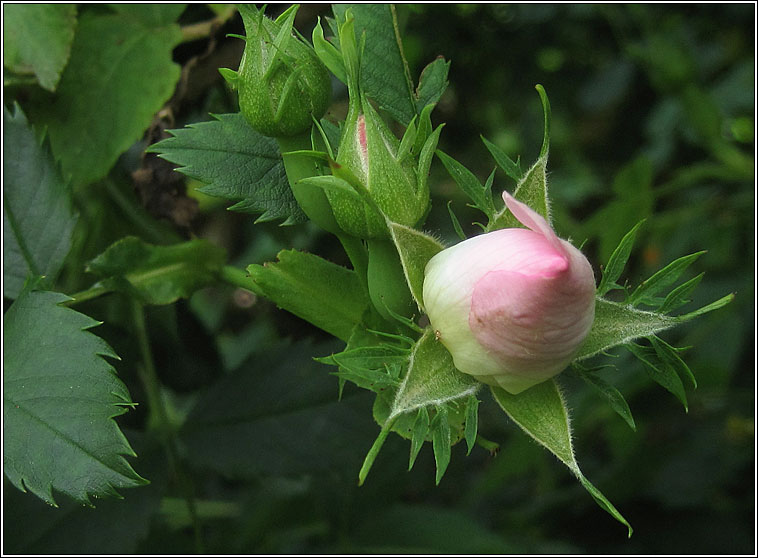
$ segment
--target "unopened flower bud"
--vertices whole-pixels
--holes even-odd
[[[313,121],[322,117],[329,105],[331,94],[331,85],[329,73],[311,46],[293,34],[293,22],[298,6],[292,6],[275,21],[265,16],[252,5],[240,5],[239,10],[244,22],[246,32],[244,53],[237,72],[225,68],[221,69],[222,76],[238,91],[240,110],[250,125],[261,134],[271,137],[287,137],[297,135],[311,128]]]
[[[498,230],[468,239],[435,255],[426,266],[423,290],[423,301],[431,323],[441,341],[450,352],[458,369],[488,384],[499,386],[514,395],[559,373],[571,362],[594,322],[595,284],[592,268],[585,256],[570,243],[558,237],[543,217],[505,192],[506,205],[516,218],[529,229],[511,228]]]

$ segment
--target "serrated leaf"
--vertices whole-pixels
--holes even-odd
[[[471,377],[458,371],[453,364],[452,357],[445,347],[437,340],[433,329],[427,329],[412,350],[407,373],[399,387],[391,408],[389,419],[425,406],[439,406],[444,403],[464,398],[476,392],[481,384]]]
[[[12,299],[19,295],[27,276],[45,276],[48,285],[52,285],[70,249],[72,232],[77,219],[73,212],[71,192],[53,161],[47,142],[40,144],[20,108],[16,105],[14,115],[4,106],[3,181],[3,295]]]
[[[402,44],[399,34],[394,7],[388,4],[334,4],[332,7],[337,20],[341,22],[345,20],[347,10],[350,9],[355,20],[355,32],[359,42],[364,32],[366,38],[361,60],[360,85],[364,93],[400,123],[407,125],[416,114],[416,102],[409,71],[402,49]]]
[[[451,456],[451,436],[450,427],[446,406],[437,407],[436,413],[430,424],[430,428],[436,467],[435,484],[439,484],[449,464]]]
[[[483,135],[481,138],[486,147],[489,151],[497,164],[507,175],[517,183],[521,181],[523,177],[523,172],[520,167],[520,162],[514,161],[500,148],[496,145],[488,140]]]
[[[621,304],[597,297],[595,307],[595,317],[591,330],[578,352],[575,361],[581,360],[602,352],[615,346],[623,345],[634,339],[648,336],[669,328],[679,323],[679,318],[670,317],[663,314],[635,309],[631,305]]]
[[[465,194],[473,201],[475,206],[483,212],[490,219],[494,218],[495,209],[491,194],[487,196],[487,191],[473,173],[462,164],[448,155],[438,149],[436,154],[445,167],[449,174]]]
[[[701,251],[689,255],[678,258],[657,272],[638,286],[629,297],[628,302],[632,304],[638,304],[640,303],[655,306],[662,304],[654,298],[660,291],[677,281],[683,272],[697,259],[706,251]]]
[[[633,418],[628,404],[620,391],[598,374],[577,365],[575,368],[576,373],[588,384],[594,388],[608,403],[611,407],[629,426],[632,430],[636,431],[636,425]]]
[[[151,304],[170,304],[181,298],[188,298],[197,290],[213,283],[226,260],[226,255],[224,250],[203,239],[197,239],[182,243],[168,246],[157,246],[149,244],[136,237],[125,237],[112,245],[88,264],[87,270],[100,278],[102,283],[107,287],[134,295],[144,303]]]
[[[450,62],[439,56],[424,68],[419,78],[419,82],[416,92],[416,112],[420,114],[428,105],[437,103],[448,86],[448,74],[450,67]]]
[[[62,72],[68,60],[76,26],[76,6],[72,4],[42,4],[19,3],[3,5],[3,31],[4,67],[16,74],[33,74],[41,87],[50,91],[55,91]]]
[[[621,275],[631,252],[637,232],[640,227],[644,222],[644,220],[636,224],[622,239],[609,258],[608,263],[603,270],[601,279],[597,289],[597,295],[602,296],[611,290],[621,288],[616,282]]]
[[[278,262],[262,265],[252,264],[246,269],[262,294],[280,307],[345,341],[349,339],[355,326],[361,322],[363,314],[369,304],[368,298],[355,272],[314,255],[293,250],[285,250],[278,253]]]
[[[75,185],[91,183],[105,176],[121,154],[139,140],[155,114],[172,95],[180,74],[180,67],[172,61],[172,50],[182,40],[179,26],[148,27],[135,19],[117,14],[102,14],[84,13],[80,17],[69,61],[62,75],[53,102],[48,106],[40,107],[36,120],[47,125],[53,152],[62,165],[65,177],[70,174]]]
[[[628,343],[625,346],[633,355],[643,363],[645,370],[651,379],[663,387],[675,396],[683,405],[686,411],[688,411],[688,405],[684,385],[675,370],[666,363],[661,361],[656,352],[652,347],[643,346],[635,343]]]
[[[295,224],[305,222],[307,218],[295,199],[287,179],[282,158],[275,140],[261,135],[251,128],[240,113],[215,115],[213,121],[190,124],[186,128],[168,131],[174,136],[152,145],[148,150],[173,163],[180,165],[179,171],[206,184],[198,190],[206,194],[227,199],[236,203],[229,209],[246,213],[262,213],[257,221],[262,222],[283,219],[285,224]]]
[[[628,536],[632,535],[632,527],[604,495],[585,478],[578,465],[573,451],[568,413],[565,403],[556,383],[552,379],[536,385],[517,395],[513,395],[498,387],[491,387],[494,398],[510,418],[525,432],[561,460],[577,478],[598,504],[618,521],[628,528]]]
[[[405,277],[412,295],[419,306],[423,311],[423,288],[425,266],[432,257],[444,249],[444,245],[436,239],[420,231],[395,223],[389,223],[391,236],[400,257]]]
[[[4,473],[17,488],[30,491],[50,504],[54,504],[53,489],[87,504],[91,496],[117,496],[116,490],[146,483],[123,457],[135,455],[113,418],[124,413],[131,400],[126,387],[116,376],[112,367],[103,357],[119,358],[104,341],[86,330],[100,323],[60,304],[69,298],[59,293],[23,291],[4,316],[4,410]]]

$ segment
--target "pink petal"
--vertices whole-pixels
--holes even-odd
[[[517,200],[506,191],[503,191],[503,198],[508,208],[517,220],[531,230],[544,236],[553,247],[560,253],[565,255],[565,249],[560,240],[543,216],[533,210],[527,205]]]

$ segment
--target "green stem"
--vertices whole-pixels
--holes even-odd
[[[231,5],[211,19],[193,24],[182,26],[181,31],[182,37],[181,42],[183,43],[206,38],[211,36],[217,30],[228,20],[236,14],[237,10],[235,6]]]
[[[499,444],[495,442],[489,440],[485,438],[478,434],[477,434],[476,438],[475,443],[479,445],[494,455],[499,449]]]
[[[70,295],[69,295],[72,299],[61,304],[68,307],[69,307],[98,297],[113,292],[112,289],[97,284],[83,291]]]
[[[359,480],[358,485],[362,486],[380,450],[389,434],[394,423],[397,417],[395,417],[386,421],[374,443],[370,449],[359,472]]]
[[[240,269],[233,266],[226,265],[222,268],[219,276],[222,281],[230,285],[250,291],[259,296],[264,296],[257,284],[252,279],[245,270]]]
[[[156,428],[166,451],[169,467],[173,472],[185,500],[188,513],[192,522],[197,554],[204,554],[204,547],[202,536],[191,479],[184,470],[180,462],[178,448],[174,431],[171,425],[161,392],[161,387],[155,367],[146,324],[143,305],[136,300],[132,300],[132,312],[136,335],[143,365],[138,367],[138,374],[145,390],[151,415],[148,424]]]

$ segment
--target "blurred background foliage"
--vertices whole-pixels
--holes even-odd
[[[357,488],[357,471],[378,430],[371,417],[371,397],[349,385],[338,402],[336,378],[311,358],[337,349],[328,336],[266,302],[230,287],[210,287],[175,305],[147,308],[148,328],[170,420],[177,430],[178,462],[169,465],[159,435],[147,425],[146,403],[118,420],[140,456],[131,463],[152,485],[123,492],[124,500],[98,501],[95,510],[64,501],[57,510],[4,484],[5,551],[12,553],[318,553],[465,553],[748,554],[755,551],[754,108],[754,5],[721,3],[680,5],[410,4],[397,7],[412,76],[440,54],[452,62],[449,87],[432,116],[435,123],[446,122],[440,145],[484,180],[495,167],[480,134],[528,166],[538,155],[542,135],[541,106],[533,85],[543,83],[552,104],[552,140],[548,169],[556,229],[580,244],[592,263],[603,263],[624,233],[645,218],[626,276],[633,285],[678,256],[705,249],[687,277],[706,271],[691,308],[735,291],[733,304],[663,335],[670,344],[693,347],[684,355],[700,386],[688,392],[689,412],[647,377],[639,362],[620,351],[604,374],[628,399],[638,429],[634,433],[587,385],[566,373],[560,377],[572,412],[575,448],[583,470],[635,526],[631,540],[554,458],[521,434],[483,393],[479,424],[482,434],[502,446],[494,457],[478,446],[468,458],[459,443],[440,487],[435,487],[432,448],[425,446],[413,471],[407,472],[407,442],[391,436],[364,487]],[[238,267],[274,259],[278,249],[295,246],[346,264],[336,240],[311,226],[283,227],[224,210],[223,201],[196,194],[192,181],[186,184],[191,201],[167,208],[134,195],[131,173],[139,166],[144,141],[126,153],[106,179],[75,192],[81,221],[63,281],[68,293],[89,287],[94,278],[82,272],[83,264],[126,233],[164,244],[194,234],[223,246]],[[208,113],[237,112],[236,101],[218,74],[217,67],[237,67],[243,44],[224,35],[244,32],[236,15],[212,37],[182,43],[173,54],[185,70],[168,128],[208,119]],[[147,401],[137,374],[139,349],[132,334],[128,301],[116,294],[80,305],[79,310],[106,323],[97,329],[123,359],[116,367],[137,402]],[[452,243],[456,238],[445,206],[449,198],[467,233],[476,234],[476,215],[437,161],[432,170],[433,209],[426,227]],[[318,15],[331,15],[329,5],[306,4],[299,11],[296,26],[308,37]],[[186,27],[222,12],[223,6],[188,5],[178,22]],[[40,93],[23,88],[6,89],[6,97],[32,107]],[[346,90],[335,80],[334,117],[344,115]],[[514,189],[511,180],[498,171],[494,190]],[[276,16],[285,6],[273,5],[268,15]]]

